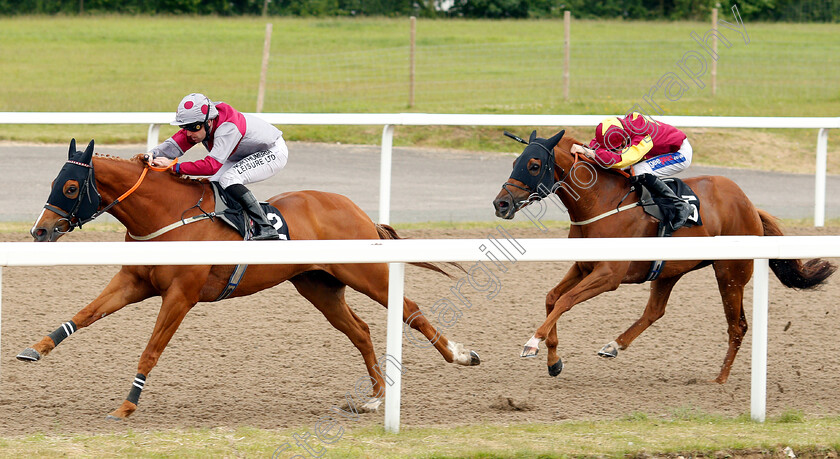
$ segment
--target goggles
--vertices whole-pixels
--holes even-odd
[[[204,122],[200,122],[188,123],[190,124],[180,125],[179,127],[188,131],[193,132],[197,132],[201,130],[204,125]]]

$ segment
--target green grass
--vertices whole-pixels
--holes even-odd
[[[415,107],[408,108],[408,20],[387,18],[339,19],[274,18],[265,111],[404,112],[588,114],[623,113],[638,103],[669,72],[682,76],[688,86],[677,101],[667,101],[661,89],[656,99],[666,115],[783,116],[840,116],[840,45],[834,24],[747,23],[748,45],[735,32],[723,29],[732,46],[719,45],[718,92],[713,98],[708,86],[700,90],[676,65],[685,53],[700,48],[689,33],[704,34],[710,25],[696,22],[572,21],[571,90],[570,100],[562,100],[562,21],[418,20]],[[104,16],[81,17],[43,16],[0,18],[1,42],[0,111],[170,111],[185,93],[198,90],[247,112],[255,109],[265,25],[262,18]],[[816,130],[722,130],[693,134],[697,163],[807,172],[812,170]],[[499,134],[504,127],[450,127],[397,127],[394,144],[494,152],[516,152],[520,147]],[[37,126],[3,125],[0,140],[65,143],[70,137],[95,138],[100,143],[144,143],[146,126]],[[287,140],[379,144],[381,126],[294,126],[282,126]],[[574,128],[570,133],[581,139],[591,136],[591,128]],[[840,173],[840,160],[833,160],[829,170]],[[838,158],[837,142],[832,142],[830,157]],[[513,130],[527,135],[531,128],[518,127]],[[174,132],[165,126],[162,138]],[[368,85],[353,83],[363,77]]]
[[[688,456],[726,454],[734,456],[747,452],[779,453],[786,447],[791,447],[800,458],[809,454],[825,457],[840,450],[840,418],[802,419],[795,422],[786,421],[784,416],[755,424],[746,415],[734,419],[696,413],[687,419],[681,417],[663,418],[638,413],[631,419],[607,421],[577,421],[546,424],[477,425],[446,427],[403,427],[398,435],[387,433],[380,427],[355,428],[338,424],[329,434],[341,436],[332,444],[321,443],[314,435],[314,427],[282,430],[265,430],[246,427],[143,432],[129,431],[125,433],[56,435],[37,434],[19,438],[0,438],[0,455],[7,457],[53,457],[57,456],[94,457],[100,456],[149,458],[166,457],[268,457],[285,442],[291,446],[283,457],[306,453],[295,444],[293,434],[313,433],[310,445],[318,451],[325,449],[326,457],[349,458],[468,458],[601,457],[614,458],[653,455]]]

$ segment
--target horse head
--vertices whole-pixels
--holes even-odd
[[[493,202],[498,218],[512,219],[517,211],[531,202],[547,197],[551,193],[556,182],[565,172],[555,164],[554,149],[565,133],[565,129],[548,139],[538,138],[535,129],[527,142],[506,132],[505,134],[527,145],[523,151],[514,162],[512,173]]]
[[[50,193],[43,210],[30,233],[37,242],[47,241],[52,242],[86,222],[98,210],[101,198],[97,190],[92,163],[94,144],[92,139],[84,151],[76,150],[75,139],[72,139],[69,148],[68,159],[53,182]]]

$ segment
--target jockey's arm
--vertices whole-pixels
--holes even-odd
[[[152,158],[165,157],[171,159],[178,158],[195,145],[186,135],[183,129],[181,129],[168,139],[150,151]]]
[[[634,135],[633,139],[634,143],[623,150],[620,155],[621,159],[620,161],[610,166],[611,168],[622,169],[633,165],[640,161],[653,147],[653,143],[650,135],[646,135],[639,140]]]
[[[196,176],[212,176],[222,167],[222,163],[211,156],[208,156],[200,160],[180,163],[175,166],[175,172],[181,174]]]
[[[198,176],[212,176],[221,168],[223,164],[233,153],[242,138],[241,134],[233,123],[221,123],[214,133],[213,142],[213,146],[208,156],[200,160],[189,162],[184,162],[176,165],[176,172],[182,174]]]

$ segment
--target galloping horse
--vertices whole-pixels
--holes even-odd
[[[605,168],[570,153],[570,146],[581,143],[571,138],[563,138],[564,130],[549,139],[537,138],[534,130],[528,142],[517,138],[528,145],[514,163],[514,170],[493,202],[498,217],[509,219],[520,209],[538,199],[559,197],[572,220],[569,238],[636,237],[652,237],[657,235],[658,221],[633,204],[622,206],[626,199],[638,201],[638,191],[631,191],[626,174]],[[610,359],[625,349],[648,327],[663,315],[670,294],[677,281],[688,272],[713,265],[728,325],[729,346],[716,382],[725,384],[747,328],[743,305],[744,288],[752,274],[753,260],[667,261],[658,277],[651,282],[650,296],[642,316],[614,341],[604,346],[597,354]],[[529,357],[537,355],[540,341],[545,341],[549,374],[556,377],[562,370],[562,362],[557,353],[557,322],[559,317],[575,305],[605,292],[617,289],[621,283],[644,283],[652,266],[650,261],[610,261],[606,262],[577,262],[547,295],[545,302],[547,318],[524,347],[521,357]],[[754,235],[781,236],[782,232],[772,216],[754,206],[740,188],[728,178],[717,176],[702,176],[684,180],[700,199],[701,226],[684,227],[674,233],[674,237],[703,237],[725,235]],[[837,268],[821,258],[808,261],[772,259],[769,266],[785,286],[797,289],[811,289],[823,283]]]
[[[206,210],[213,211],[215,198],[210,182],[176,177],[166,172],[147,172],[149,167],[140,154],[129,160],[111,157],[93,156],[94,141],[83,152],[76,151],[74,139],[70,145],[69,158],[54,182],[47,205],[30,232],[36,241],[52,241],[106,211],[126,226],[126,242],[138,236],[155,234],[168,225],[196,217],[197,222],[175,228],[151,239],[162,241],[204,240],[208,241],[241,240],[240,233],[216,219],[197,220]],[[155,296],[162,296],[162,303],[152,335],[141,357],[129,397],[108,418],[124,419],[134,412],[146,378],[187,313],[198,302],[214,301],[227,286],[235,266],[123,266],[98,297],[55,331],[18,355],[20,360],[37,361],[79,328],[88,326],[128,305]],[[388,291],[388,264],[325,264],[321,265],[250,265],[231,297],[250,295],[289,280],[301,294],[323,313],[331,325],[346,335],[361,353],[373,384],[373,399],[360,408],[369,410],[378,407],[384,392],[383,370],[378,367],[367,324],[352,311],[345,300],[345,287],[349,286],[387,307]],[[392,227],[375,223],[357,206],[345,196],[317,191],[298,191],[277,195],[268,201],[284,215],[293,239],[400,239]],[[439,334],[410,299],[404,297],[403,318],[412,318],[410,325],[431,340],[445,360],[463,365],[479,365],[478,355]],[[446,274],[442,269],[430,264],[414,264]]]

